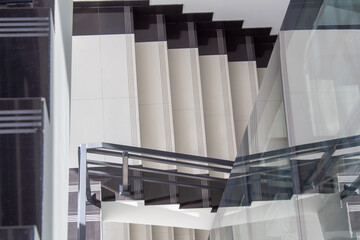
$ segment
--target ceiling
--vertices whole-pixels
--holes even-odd
[[[176,4],[183,4],[184,8],[183,9],[184,13],[199,12],[214,12],[213,20],[244,20],[244,27],[248,28],[251,27],[272,27],[272,31],[271,34],[278,34],[283,20],[289,4],[290,0],[149,0],[151,5]],[[108,0],[74,0],[77,1],[110,1]]]
[[[244,20],[244,27],[272,27],[272,34],[278,34],[288,6],[290,1],[291,0],[150,0],[150,5],[165,4],[184,4],[184,13],[195,12],[214,12],[214,20]]]

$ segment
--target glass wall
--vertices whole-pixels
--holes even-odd
[[[210,239],[357,239],[360,234],[360,203],[359,190],[360,182],[359,153],[360,116],[359,112],[360,58],[360,34],[359,1],[306,1],[298,0],[291,2],[264,79],[243,141],[219,208]]]

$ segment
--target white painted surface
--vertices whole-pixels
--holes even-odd
[[[141,43],[136,43],[136,63],[138,86],[141,139],[142,147],[168,151],[174,151],[175,149],[172,110],[168,65],[167,42],[143,42]],[[171,168],[173,167],[162,164],[144,162],[144,166],[165,169]]]
[[[258,83],[259,89],[260,87],[266,72],[267,68],[257,68]]]
[[[232,104],[233,108],[235,131],[236,134],[237,150],[243,138],[244,133],[249,121],[256,99],[258,92],[258,80],[257,75],[256,62],[229,62],[229,70],[231,90]]]
[[[152,227],[151,225],[152,231],[152,239],[163,240],[174,240],[174,232],[172,227],[157,226],[153,225]]]
[[[104,240],[130,240],[130,228],[128,223],[110,222],[104,222],[102,225],[102,230],[103,228],[102,235],[103,233],[102,238]]]
[[[194,229],[178,228],[174,228],[174,239],[177,240],[195,240],[195,231]]]
[[[71,133],[70,148],[71,152],[70,167],[77,167],[77,146],[82,143],[97,142],[110,142],[127,145],[140,146],[140,135],[136,73],[134,34],[126,35],[113,35],[73,36],[73,76],[71,98],[72,109],[71,110]]]
[[[234,124],[232,103],[231,99],[230,84],[227,56],[225,55],[214,55],[212,56],[200,56],[200,63],[201,81],[203,97],[205,126],[207,149],[208,156],[218,158],[234,161],[236,154],[236,145]]]
[[[171,227],[188,228],[207,230],[211,229],[212,224],[216,213],[211,213],[211,208],[191,209],[179,209],[179,204],[169,205],[158,205],[144,206],[144,201],[123,201],[121,202],[102,202],[102,218],[103,222],[125,222],[143,225],[149,224],[154,225]]]
[[[359,64],[360,54],[359,50],[360,42],[359,38],[360,34],[360,30],[324,30],[312,31],[287,31],[281,33],[282,49],[282,58],[284,73],[284,87],[289,135],[289,143],[293,145],[326,140],[336,138],[356,135],[360,133],[360,125],[358,120],[360,115],[359,109],[360,103],[360,84],[359,80],[360,72]]]
[[[208,240],[208,239],[210,232],[209,230],[200,230],[196,229],[195,232],[195,239],[198,240]]]
[[[198,49],[194,48],[192,49],[172,49],[168,50],[171,93],[174,124],[175,148],[176,152],[196,155],[201,156],[206,156],[207,151],[206,148],[205,125],[204,119],[202,97],[200,73]],[[178,171],[198,174],[207,172],[201,170],[178,167]]]
[[[49,164],[44,166],[44,183],[45,181],[44,192],[42,227],[41,239],[47,239],[60,240],[67,239],[68,192],[68,170],[69,148],[69,134],[70,92],[71,70],[72,28],[72,1],[64,1],[54,0],[54,31],[51,37],[51,63],[50,70],[51,74],[50,91],[50,126],[49,132],[51,139],[46,139],[45,146],[51,148],[46,151],[46,156]],[[51,149],[51,153],[47,152]]]
[[[152,240],[152,229],[150,225],[144,225],[134,224],[130,224],[130,239],[141,240]]]

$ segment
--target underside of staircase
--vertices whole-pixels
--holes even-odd
[[[213,13],[183,13],[183,5],[168,5],[150,6],[148,1],[123,1],[85,2],[74,2],[73,27],[73,52],[71,98],[71,144],[69,210],[69,239],[76,239],[76,225],[78,170],[77,146],[82,143],[97,142],[112,142],[131,146],[215,159],[230,163],[223,167],[216,166],[210,161],[195,165],[190,162],[174,165],[159,161],[149,161],[129,157],[129,198],[133,200],[143,200],[146,205],[179,204],[179,209],[196,209],[205,208],[215,213],[220,202],[225,185],[252,110],[261,80],[257,73],[266,68],[277,36],[270,35],[271,28],[243,28],[243,20],[225,21],[213,21]],[[210,230],[123,223],[101,223],[101,209],[89,204],[87,208],[87,235],[94,239],[106,239],[208,239]],[[121,178],[123,159],[118,156],[89,154],[88,160],[109,162],[109,166],[88,165],[91,190],[101,202],[124,200],[121,187],[123,183]],[[117,238],[113,236],[111,232],[117,232]]]

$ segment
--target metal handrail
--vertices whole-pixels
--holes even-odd
[[[130,191],[129,178],[149,182],[164,184],[171,186],[178,186],[194,188],[199,188],[205,190],[213,190],[222,192],[224,188],[216,186],[210,186],[201,184],[186,183],[174,180],[176,176],[191,179],[199,179],[203,181],[217,182],[222,184],[226,183],[227,179],[201,175],[197,174],[184,173],[173,171],[169,171],[129,164],[129,159],[135,159],[143,161],[160,163],[172,166],[182,166],[192,168],[224,173],[230,173],[234,161],[206,157],[144,148],[108,143],[91,143],[87,144],[82,144],[79,148],[79,164],[78,219],[78,240],[86,240],[86,203],[101,207],[101,201],[96,199],[96,195],[91,194],[89,174],[114,178],[122,178],[121,195],[130,196]],[[137,176],[129,176],[129,170],[135,170],[141,172],[150,172],[169,176],[169,180],[162,180],[149,177]],[[122,158],[122,163],[114,163],[105,161],[93,160],[87,159],[87,153],[92,154],[110,156]],[[97,168],[95,169],[87,166],[92,165],[122,169],[122,174],[116,173],[110,173]]]
[[[289,176],[292,182],[292,194],[300,194],[308,192],[315,191],[317,187],[322,185],[330,180],[334,170],[339,163],[343,160],[360,156],[360,135],[353,136],[306,144],[291,147],[267,152],[237,157],[233,166],[223,197],[221,206],[230,206],[226,204],[230,200],[227,196],[229,192],[238,191],[242,191],[243,200],[240,204],[246,206],[251,204],[251,184],[258,182],[260,178],[253,181],[252,177],[267,175],[261,178],[263,180],[275,179],[284,182],[281,178],[285,177],[286,181],[288,181]],[[341,192],[341,197],[344,198],[355,193],[356,189],[360,187],[360,176],[352,183],[344,186],[344,191]],[[271,169],[267,166],[276,166]],[[303,176],[300,183],[300,175]],[[233,187],[239,187],[234,191]],[[282,164],[276,165],[277,161]],[[254,170],[254,167],[259,168]]]

